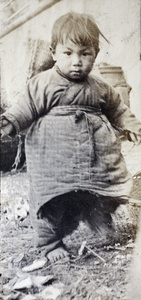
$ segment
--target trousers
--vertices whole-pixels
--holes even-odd
[[[119,198],[111,198],[103,196],[97,194],[93,194],[88,191],[77,190],[79,191],[73,191],[56,197],[51,200],[45,204],[40,208],[38,212],[37,217],[40,222],[38,222],[37,234],[36,239],[36,246],[51,245],[55,245],[59,243],[65,236],[72,233],[78,226],[80,221],[86,222],[91,229],[102,234],[108,234],[113,230],[112,225],[112,220],[111,213],[114,213],[117,208],[120,204],[124,204],[125,201]]]

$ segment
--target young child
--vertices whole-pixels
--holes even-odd
[[[120,204],[126,203],[131,189],[131,179],[126,168],[117,131],[124,133],[130,141],[138,144],[141,140],[141,125],[121,99],[119,94],[110,86],[102,80],[90,75],[92,69],[99,50],[99,35],[106,39],[100,31],[92,17],[88,15],[71,12],[59,18],[55,23],[52,30],[51,51],[55,64],[53,68],[38,74],[29,80],[26,93],[16,106],[12,107],[2,115],[2,136],[8,134],[13,135],[29,127],[26,139],[26,148],[27,170],[30,182],[30,213],[32,224],[36,233],[35,241],[38,247],[45,246],[48,259],[54,261],[69,254],[62,243],[63,237],[72,232],[78,225],[80,220],[87,222],[91,228],[105,235],[112,233],[112,222],[111,215]]]

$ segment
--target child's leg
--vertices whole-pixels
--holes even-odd
[[[65,248],[62,242],[62,238],[73,231],[78,226],[79,222],[79,208],[77,204],[76,197],[77,197],[75,192],[71,192],[73,193],[69,193],[62,195],[58,196],[51,200],[43,206],[41,208],[38,214],[39,222],[44,226],[39,226],[38,231],[38,246],[46,245],[46,250],[47,256],[50,261],[55,261],[63,257],[69,255]]]
[[[47,216],[45,217],[43,213],[44,213],[45,206],[43,206],[40,210],[38,214],[38,219],[36,229],[37,234],[36,239],[36,246],[38,247],[42,247],[42,255],[43,255],[47,256],[50,261],[52,262],[58,259],[68,255],[68,254],[64,247],[59,235],[58,234],[55,223],[56,225],[58,221],[58,220],[55,215],[55,213],[52,217],[49,211],[50,211],[50,206],[48,209],[48,218]],[[58,252],[56,254],[57,258],[54,257],[54,255],[50,255],[51,252],[55,250],[56,251]],[[60,250],[61,252],[61,257],[60,254]]]

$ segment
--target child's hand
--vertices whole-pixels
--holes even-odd
[[[128,133],[128,137],[129,141],[133,142],[135,145],[139,145],[141,142],[141,135],[136,135],[135,133],[129,132]]]
[[[14,127],[8,120],[4,119],[2,119],[1,121],[0,119],[1,134],[1,138],[5,137],[5,136],[9,135],[13,132],[14,128]]]

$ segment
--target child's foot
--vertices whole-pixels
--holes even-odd
[[[65,257],[68,257],[69,255],[69,254],[65,249],[63,246],[61,246],[51,251],[47,254],[47,257],[51,263],[56,262],[56,261],[61,259]]]

